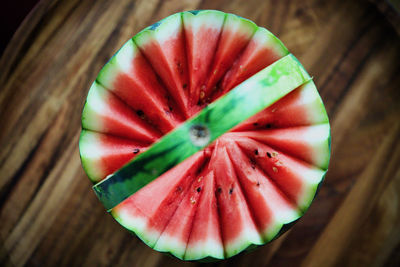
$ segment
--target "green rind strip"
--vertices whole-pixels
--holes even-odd
[[[222,97],[205,108],[196,116],[188,120],[155,143],[145,152],[138,156],[115,173],[93,186],[95,193],[108,211],[120,203],[159,176],[206,146],[238,124],[249,118],[277,101],[299,86],[311,79],[303,67],[293,55],[289,54],[257,73]],[[210,133],[210,141],[203,146],[197,146],[190,140],[189,129],[194,125],[206,125]]]

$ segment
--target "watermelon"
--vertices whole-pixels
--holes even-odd
[[[298,61],[272,33],[248,20],[235,15],[212,10],[182,12],[172,15],[139,32],[120,49],[103,68],[90,88],[82,116],[82,130],[79,145],[82,163],[96,193],[106,208],[119,223],[157,251],[168,253],[182,260],[215,260],[224,259],[274,240],[305,213],[311,204],[327,172],[330,158],[330,125],[324,106],[313,81]]]

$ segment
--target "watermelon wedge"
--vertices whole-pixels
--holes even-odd
[[[324,106],[313,81],[298,61],[272,33],[248,20],[234,15],[212,10],[200,10],[174,14],[141,31],[124,45],[103,68],[90,89],[82,116],[82,131],[79,144],[81,158],[84,169],[94,185],[94,190],[107,209],[122,226],[134,233],[149,246],[158,251],[170,254],[182,260],[216,260],[228,258],[244,251],[267,243],[276,238],[303,215],[311,204],[328,169],[330,156],[330,125]]]

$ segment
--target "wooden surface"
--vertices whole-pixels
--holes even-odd
[[[328,110],[332,126],[332,159],[326,181],[309,211],[289,232],[274,242],[255,251],[212,265],[224,266],[400,266],[400,121],[400,39],[394,28],[372,3],[363,0],[345,1],[302,0],[294,1],[185,0],[89,1],[70,0],[58,1],[44,0],[32,11],[9,44],[0,62],[0,266],[192,266],[196,263],[184,263],[154,251],[130,234],[108,215],[91,190],[91,184],[81,168],[77,144],[80,127],[81,110],[89,87],[102,66],[121,45],[141,29],[174,12],[195,9],[218,9],[251,19],[275,33],[300,60],[313,76]]]

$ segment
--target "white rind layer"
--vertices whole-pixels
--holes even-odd
[[[149,228],[147,224],[147,217],[138,215],[133,216],[129,213],[123,209],[119,209],[118,213],[111,212],[114,218],[124,227],[132,231],[144,242],[150,247],[154,247],[154,246],[161,234],[159,231],[155,231]]]
[[[195,34],[204,27],[205,28],[220,30],[223,25],[226,14],[222,12],[214,10],[203,10],[205,11],[201,11],[195,15],[190,12],[186,12],[182,13],[183,22],[186,29],[188,26],[193,32],[193,34]]]
[[[223,259],[224,257],[224,249],[221,243],[220,242],[210,238],[206,239],[208,240],[202,240],[195,243],[187,246],[184,257],[185,260],[196,260],[205,258],[209,257],[219,259]]]

